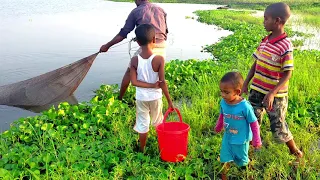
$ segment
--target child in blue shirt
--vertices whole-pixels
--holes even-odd
[[[249,143],[252,139],[252,143],[255,148],[261,148],[261,142],[259,126],[257,119],[255,115],[252,107],[249,102],[240,96],[242,86],[244,81],[240,73],[236,72],[229,72],[224,75],[220,81],[220,87],[222,99],[220,105],[220,113],[219,118],[216,125],[215,130],[218,134],[223,128],[225,131],[223,136],[222,145],[220,153],[220,160],[224,165],[224,170],[222,175],[222,179],[226,179],[227,170],[229,166],[229,162],[233,161],[237,165],[241,167],[246,167],[249,162],[248,154],[249,148]]]

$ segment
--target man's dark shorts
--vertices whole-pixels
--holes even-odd
[[[249,101],[253,107],[254,109],[255,114],[257,117],[259,124],[261,124],[264,113],[267,112],[270,122],[270,126],[273,136],[277,142],[284,143],[282,142],[287,142],[293,139],[292,133],[291,133],[285,120],[288,104],[288,97],[275,97],[271,111],[267,111],[262,103],[263,98],[266,95],[255,90],[251,90],[249,96]]]

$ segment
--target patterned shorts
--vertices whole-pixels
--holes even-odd
[[[259,124],[261,124],[264,113],[267,112],[270,122],[270,126],[273,136],[277,142],[282,143],[287,142],[293,139],[292,133],[290,131],[287,123],[285,120],[288,104],[288,97],[275,97],[271,111],[267,111],[262,103],[263,98],[266,95],[255,90],[251,90],[249,96],[249,101],[253,107],[254,109],[255,114],[257,117]]]

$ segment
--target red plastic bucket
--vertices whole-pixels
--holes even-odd
[[[188,133],[190,129],[190,126],[182,121],[182,118],[179,110],[175,108],[172,108],[168,109],[164,116],[163,122],[156,127],[156,128],[161,159],[168,162],[177,162],[182,161],[186,158],[187,154],[188,140]],[[175,111],[179,114],[178,115],[180,120],[179,122],[166,122],[168,115]]]

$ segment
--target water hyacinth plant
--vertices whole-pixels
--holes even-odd
[[[200,61],[194,60],[172,60],[166,64],[166,77],[171,95],[182,114],[183,120],[191,126],[189,137],[189,153],[187,159],[183,162],[174,164],[161,161],[159,154],[155,128],[151,128],[145,155],[136,151],[138,136],[132,129],[135,122],[135,110],[134,87],[130,87],[122,102],[117,100],[118,90],[118,85],[102,85],[96,92],[96,96],[89,102],[72,105],[61,103],[58,108],[52,108],[35,117],[22,118],[12,124],[11,128],[0,135],[0,177],[4,179],[158,179],[217,179],[222,169],[219,159],[219,153],[222,135],[213,133],[213,129],[219,112],[220,91],[218,86],[221,76],[226,72],[232,70],[238,70],[245,76],[252,62],[251,55],[262,38],[268,34],[264,30],[260,19],[252,16],[249,12],[220,10],[196,11],[200,22],[217,25],[235,33],[215,44],[206,46],[205,51],[211,52],[215,58],[211,60]],[[304,164],[295,169],[291,164],[295,157],[289,155],[285,146],[274,142],[270,133],[268,121],[264,121],[261,132],[264,145],[260,152],[250,151],[251,164],[254,169],[244,171],[232,166],[228,176],[234,179],[246,179],[250,177],[257,179],[320,179],[320,155],[319,151],[320,127],[319,115],[320,111],[320,51],[304,51],[296,50],[294,54],[295,60],[295,68],[293,76],[290,82],[290,98],[287,120],[297,143],[305,153]],[[288,30],[290,35],[296,33]]]

